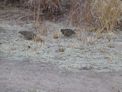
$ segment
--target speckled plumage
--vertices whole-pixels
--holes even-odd
[[[73,35],[74,33],[75,35],[75,31],[71,29],[61,29],[61,32],[64,36],[69,37]]]
[[[35,34],[31,31],[20,31],[19,33],[24,36],[25,39],[27,40],[31,40],[37,35]]]

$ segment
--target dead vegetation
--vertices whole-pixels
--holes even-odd
[[[66,18],[70,21],[68,22],[74,26],[79,27],[82,25],[85,25],[92,28],[91,30],[99,32],[99,33],[105,31],[110,31],[115,30],[113,29],[117,27],[116,26],[120,25],[121,21],[122,9],[122,1],[120,0],[1,0],[5,3],[3,4],[9,4],[13,5],[14,4],[18,4],[23,7],[23,6],[32,10],[33,12],[33,16],[35,21],[35,25],[40,33],[43,35],[45,32],[46,34],[46,30],[44,27],[43,20],[46,19],[56,19],[60,18],[58,16],[64,17],[63,16],[63,15],[67,15],[67,17]],[[57,36],[56,37],[57,39]]]
[[[93,8],[92,12],[93,10],[93,15],[94,15],[96,19],[94,20],[98,21],[95,23],[98,25],[96,25],[100,32],[105,31],[103,30],[109,31],[113,30],[117,24],[117,21],[118,23],[120,16],[121,18],[121,11],[122,13],[121,9],[121,5],[120,7],[121,1],[119,0],[97,0],[93,2],[92,10]]]
[[[117,25],[118,22],[121,17],[122,12],[122,8],[121,4],[122,2],[119,0],[93,0],[87,1],[87,0],[83,2],[83,0],[76,0],[76,2],[74,2],[71,8],[70,14],[69,15],[69,19],[71,23],[72,21],[73,25],[80,26],[83,24],[86,24],[91,26],[95,28],[95,30],[99,32],[108,31],[112,31]]]

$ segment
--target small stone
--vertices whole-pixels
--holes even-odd
[[[120,90],[117,91],[120,92]]]
[[[6,30],[4,28],[0,27],[0,33],[6,33]]]
[[[93,69],[93,67],[89,65],[82,65],[80,69],[81,70],[89,70]]]
[[[31,48],[31,46],[28,46],[28,48]]]
[[[15,51],[17,49],[15,48],[11,48],[12,51]]]
[[[60,33],[58,32],[54,32],[53,37],[54,39],[58,39],[60,37]]]
[[[110,48],[114,48],[114,45],[110,44],[107,46]]]
[[[36,42],[44,42],[45,38],[45,37],[41,35],[38,35],[34,36],[34,39],[32,39]]]
[[[58,52],[59,51],[60,52],[64,52],[66,50],[63,48],[59,48]]]

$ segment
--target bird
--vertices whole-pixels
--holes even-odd
[[[64,36],[69,37],[73,35],[74,34],[76,34],[74,30],[72,29],[61,29],[61,32]]]
[[[26,40],[33,40],[36,35],[36,34],[31,31],[19,31],[20,34],[23,35]]]

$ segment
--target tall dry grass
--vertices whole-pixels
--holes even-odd
[[[34,13],[33,16],[34,14],[35,26],[40,35],[42,35],[46,34],[47,30],[43,21],[44,20],[43,17],[47,17],[46,16],[51,19],[53,18],[55,14],[59,12],[61,9],[60,0],[28,0],[27,5],[29,5],[33,10]]]
[[[92,16],[93,14],[95,21],[93,22],[96,22],[95,25],[97,28],[99,32],[101,32],[105,30],[108,31],[113,30],[115,26],[116,26],[118,21],[119,21],[119,19],[121,16],[122,11],[121,8],[122,8],[121,5],[122,2],[119,0],[93,0],[92,5]]]
[[[33,14],[35,22],[37,26],[41,26],[39,25],[41,24],[43,19],[41,15],[43,13],[47,14],[45,15],[43,15],[51,19],[57,16],[53,16],[56,15],[63,9],[66,9],[61,6],[62,2],[66,1],[68,2],[64,2],[70,4],[69,10],[67,11],[68,13],[68,20],[75,26],[79,26],[79,27],[83,25],[84,24],[88,26],[91,26],[95,28],[99,32],[107,31],[112,30],[114,29],[117,24],[119,20],[122,15],[122,1],[120,0],[4,0],[4,2],[12,3],[17,2],[25,5],[26,6],[30,7],[30,9],[32,9],[34,13]]]
[[[69,15],[69,20],[73,25],[77,26],[81,26],[83,24],[87,24],[89,27],[89,25],[93,27],[97,30],[97,32],[109,31],[114,29],[121,16],[122,11],[122,7],[121,5],[122,1],[118,0],[74,0],[76,1],[72,0],[71,0],[72,4],[71,2],[71,7]]]
[[[72,0],[71,1],[71,6],[70,11],[68,16],[69,22],[70,22],[74,25],[77,26],[81,26],[83,22],[84,23],[87,24],[91,24],[92,19],[91,10],[90,11],[91,7],[91,0],[74,0],[76,1]]]

